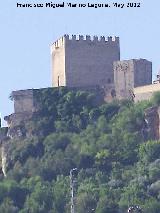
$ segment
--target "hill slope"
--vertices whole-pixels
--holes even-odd
[[[24,124],[26,129],[31,133],[29,138],[15,138],[8,141],[8,154],[7,179],[1,175],[0,190],[0,212],[39,213],[70,213],[70,186],[69,173],[72,168],[78,168],[76,206],[77,213],[85,213],[89,212],[104,213],[116,213],[125,212],[130,205],[140,205],[145,213],[160,213],[160,205],[160,142],[151,140],[149,135],[145,126],[144,110],[154,104],[147,102],[142,102],[135,104],[129,101],[115,101],[111,103],[99,105],[95,105],[95,95],[88,92],[76,91],[69,91],[65,89],[53,91],[52,100],[47,90],[39,96],[43,104],[41,112],[31,120]]]

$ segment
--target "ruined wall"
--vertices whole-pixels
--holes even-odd
[[[26,112],[30,112],[30,111],[32,112],[34,108],[33,91],[32,89],[27,89],[29,90],[25,90],[13,91],[11,95],[14,101],[14,112],[17,113]]]
[[[8,127],[7,135],[9,138],[24,137],[28,137],[33,134],[32,133],[32,128],[29,127],[27,123],[28,123],[33,120],[39,116],[44,113],[43,108],[45,104],[43,103],[47,100],[48,108],[49,104],[53,105],[52,98],[54,102],[54,96],[57,92],[61,91],[61,87],[55,88],[51,87],[49,88],[33,89],[16,91],[12,92],[12,96],[14,103],[14,112],[10,115],[4,117],[4,119],[7,123]],[[90,92],[95,94],[94,102],[95,106],[99,105],[103,103],[104,103],[105,91],[103,87],[97,86],[92,87],[86,86],[88,87],[73,87],[67,90],[68,91],[80,91],[78,90]],[[1,135],[0,133],[0,137],[1,139]],[[41,134],[40,131],[39,134]]]
[[[119,38],[105,37],[98,38],[94,36],[92,40],[90,36],[85,37],[81,36],[77,39],[75,35],[70,38],[67,35],[63,37],[63,43],[62,48],[53,48],[56,44],[55,42],[52,46],[52,66],[53,86],[57,86],[58,78],[59,80],[59,86],[63,86],[65,85],[69,87],[83,87],[90,86],[111,84],[114,82],[113,67],[113,61],[120,59],[120,55]],[[64,57],[64,50],[65,52],[65,60]]]
[[[144,59],[134,59],[130,60],[118,61],[114,62],[114,74],[115,84],[116,96],[118,99],[127,98],[133,98],[134,95],[133,92],[134,87],[150,84],[152,83],[152,63]]]
[[[37,92],[43,90],[43,89],[29,89],[25,90],[13,91],[11,95],[12,98],[14,103],[14,113],[10,115],[4,117],[4,120],[7,122],[8,128],[7,136],[10,138],[25,136],[26,136],[26,131],[24,127],[26,122],[32,119],[35,114],[40,110],[40,104],[44,104],[43,103],[39,103],[39,101],[36,96]]]

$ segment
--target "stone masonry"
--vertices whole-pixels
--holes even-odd
[[[120,52],[119,37],[107,37],[101,36],[99,39],[96,35],[91,39],[90,35],[85,37],[79,36],[78,40],[75,35],[70,38],[67,34],[54,43],[51,47],[52,63],[52,83],[53,87],[61,86],[74,87],[102,86],[101,87],[114,83],[113,64],[114,61],[120,60]]]
[[[119,99],[128,98],[134,98],[134,91],[133,91],[135,87],[143,86],[144,85],[148,85],[152,83],[152,63],[144,59],[134,59],[130,60],[118,61],[114,62],[114,81],[116,93],[116,97]]]
[[[13,91],[11,95],[13,100],[14,100],[14,109],[15,113],[28,112],[33,111],[34,107],[33,94],[33,90],[31,89],[27,89],[29,90],[25,90]]]
[[[13,113],[10,115],[4,117],[4,120],[7,122],[8,128],[7,136],[10,138],[14,138],[16,136],[20,137],[22,136],[26,136],[26,132],[24,126],[24,125],[27,121],[32,119],[34,114],[39,111],[39,106],[37,102],[34,94],[37,89],[29,89],[25,90],[13,91],[11,94],[11,98],[13,99],[14,105],[14,113]]]
[[[152,84],[152,63],[144,59],[138,59],[126,60],[120,61],[120,46],[118,37],[107,37],[101,36],[99,39],[96,35],[92,38],[89,36],[78,36],[73,35],[70,37],[67,35],[62,36],[62,37],[52,44],[51,48],[52,64],[52,86],[55,87],[62,86],[83,88],[99,86],[100,88],[104,90],[104,101],[111,101],[115,97],[118,99],[129,98],[134,99],[134,88],[137,87]]]

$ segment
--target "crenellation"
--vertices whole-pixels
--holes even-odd
[[[72,38],[69,40],[77,40],[76,35],[72,35]]]
[[[113,36],[110,36],[107,38],[108,42],[113,42],[112,37]]]
[[[64,37],[66,36],[62,37],[54,42],[51,46],[51,55],[54,51],[55,50],[63,46],[64,46],[65,39],[63,39],[67,37]]]
[[[119,37],[113,36],[112,39],[113,42],[115,42],[119,43]]]
[[[86,35],[86,41],[91,41],[91,36],[90,35]]]
[[[79,40],[84,40],[84,36],[83,35],[79,35]]]
[[[93,36],[93,40],[94,42],[98,42],[99,41],[98,36]]]
[[[100,39],[101,42],[106,42],[105,37],[103,36],[101,36]]]
[[[70,37],[69,35],[65,35],[62,37],[65,41],[74,42],[82,41],[85,42],[91,42],[97,44],[95,43],[103,44],[107,44],[107,45],[111,43],[116,44],[114,43],[119,43],[119,37],[114,37],[110,36],[110,37],[101,36],[97,36],[93,35],[95,36],[85,35],[87,36],[79,35],[73,35]],[[56,46],[60,46],[58,45],[56,44]],[[60,40],[62,40],[61,38]]]
[[[66,40],[69,40],[69,35],[67,34],[65,34],[64,37]]]

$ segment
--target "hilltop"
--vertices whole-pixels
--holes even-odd
[[[21,127],[29,134],[21,135],[16,135],[12,138],[7,138],[3,144],[7,151],[5,168],[7,177],[5,177],[1,173],[0,192],[0,212],[37,213],[66,213],[70,212],[70,186],[69,173],[72,168],[78,168],[76,203],[77,212],[80,213],[94,212],[99,213],[118,213],[127,211],[128,205],[140,205],[145,213],[158,213],[160,210],[159,198],[160,192],[160,185],[159,181],[160,173],[160,142],[153,139],[150,130],[145,121],[145,114],[146,110],[157,107],[158,98],[153,98],[152,101],[145,101],[134,104],[133,102],[128,100],[116,101],[109,103],[95,102],[96,95],[92,92],[80,91],[75,91],[64,88],[52,88],[52,90],[46,90],[41,94],[36,94],[42,104],[38,111],[33,114],[32,118],[25,121]]]

